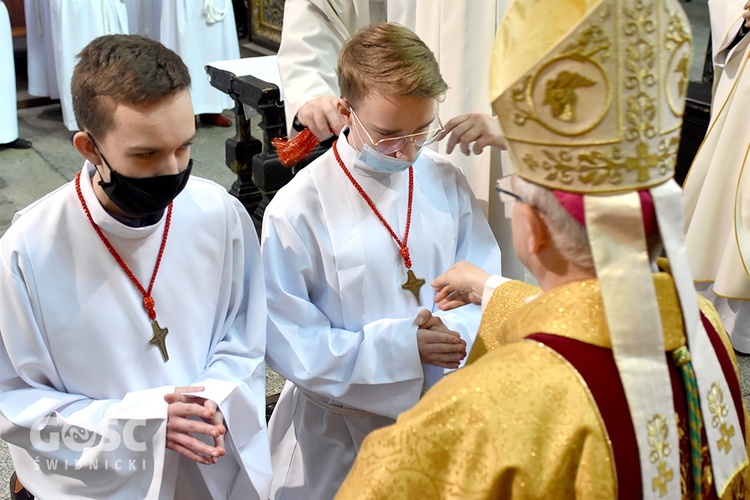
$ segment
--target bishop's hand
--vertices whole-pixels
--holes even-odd
[[[451,266],[446,272],[430,282],[436,293],[434,301],[441,310],[450,310],[471,303],[479,305],[481,304],[485,282],[491,275],[480,268],[466,261],[461,261]]]
[[[225,455],[224,440],[226,429],[223,423],[223,417],[214,401],[185,393],[202,391],[204,387],[177,387],[174,392],[163,396],[168,405],[167,436],[165,447],[201,464],[213,464],[217,462],[218,458]],[[214,442],[214,446],[207,444],[191,434],[203,434],[211,437]]]

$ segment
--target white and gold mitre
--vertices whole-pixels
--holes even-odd
[[[593,0],[534,0],[512,4],[497,35],[490,78],[490,97],[506,137],[516,173],[527,180],[550,188],[583,193],[604,193],[647,188],[662,183],[673,176],[691,57],[691,39],[688,20],[676,1],[652,0],[609,1]]]

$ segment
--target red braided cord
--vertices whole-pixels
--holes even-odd
[[[412,214],[414,177],[413,172],[413,167],[409,167],[409,182],[408,203],[406,227],[403,242],[401,240],[379,211],[372,200],[367,194],[361,186],[354,178],[350,171],[346,168],[337,151],[337,140],[333,145],[334,156],[347,177],[374,213],[389,232],[399,246],[399,252],[403,259],[406,268],[411,270],[412,264],[408,247],[408,239]]]
[[[80,179],[81,173],[79,172],[75,179],[76,192],[80,201],[82,208],[93,228],[112,256],[143,296],[143,304],[151,320],[155,320],[156,316],[154,305],[154,301],[151,294],[162,259],[168,237],[171,221],[173,203],[169,203],[164,231],[159,251],[153,273],[150,281],[148,291],[143,287],[129,267],[124,261],[103,232],[94,221],[83,196],[80,185]]]

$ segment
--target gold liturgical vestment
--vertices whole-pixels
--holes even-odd
[[[523,304],[532,287],[518,282],[509,282],[496,289],[484,316],[479,338],[470,357],[474,362],[435,385],[415,408],[401,415],[394,425],[373,432],[364,443],[355,464],[337,497],[343,499],[445,498],[475,499],[512,498],[628,498],[628,491],[640,497],[639,472],[628,471],[626,484],[618,484],[618,467],[637,465],[637,457],[616,465],[614,445],[623,427],[629,426],[629,446],[635,446],[630,417],[613,428],[618,436],[611,436],[602,413],[609,408],[600,408],[585,378],[573,364],[550,345],[560,341],[580,342],[575,349],[592,349],[599,353],[583,361],[582,368],[598,367],[597,358],[611,356],[609,334],[597,279],[569,283],[548,291]],[[665,336],[665,350],[672,351],[685,343],[679,304],[670,274],[658,273],[654,277]],[[714,310],[707,302],[700,303],[706,321],[713,329],[728,380],[733,380],[737,394],[721,396],[740,398],[736,360]],[[689,458],[686,446],[684,409],[676,408],[680,433],[680,471],[683,498],[690,485]],[[735,499],[745,487],[746,468],[738,472],[722,497]],[[704,498],[715,497],[708,461],[708,451],[703,447]],[[589,380],[597,380],[607,389],[619,385],[618,376],[594,370]],[[537,339],[539,333],[552,340],[545,343]],[[684,402],[681,390],[675,400]]]

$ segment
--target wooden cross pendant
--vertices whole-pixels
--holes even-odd
[[[167,350],[166,341],[166,337],[169,331],[167,328],[161,328],[156,320],[152,320],[152,326],[153,334],[149,341],[150,344],[155,346],[159,349],[162,356],[164,362],[168,362],[169,356]]]
[[[411,269],[407,269],[407,281],[401,285],[403,289],[407,290],[413,293],[419,305],[421,304],[419,297],[419,292],[421,288],[425,283],[425,279],[417,278],[414,273]]]

